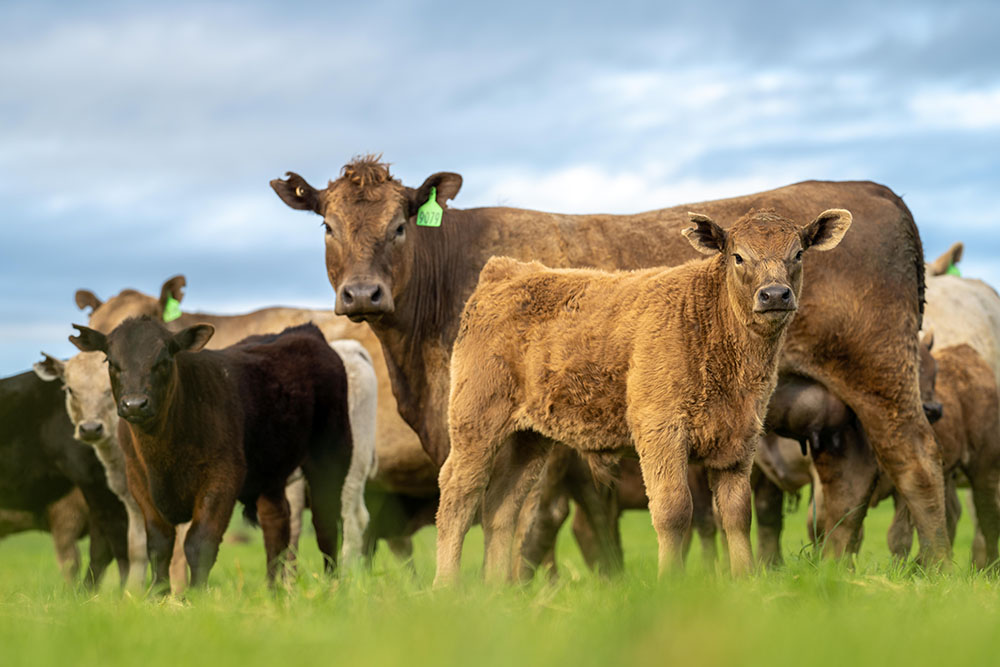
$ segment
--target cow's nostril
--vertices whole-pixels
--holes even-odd
[[[786,288],[782,293],[781,296],[782,300],[786,302],[790,301],[791,297],[791,293],[792,294],[790,289]]]
[[[376,287],[372,294],[370,298],[373,305],[378,303],[381,299],[382,295],[382,291],[380,286],[376,286]]]
[[[344,288],[342,291],[342,296],[343,302],[347,305],[351,305],[354,301],[354,296],[349,288]]]
[[[767,291],[765,290],[760,293],[759,297],[761,302],[765,302],[769,301],[770,297]]]

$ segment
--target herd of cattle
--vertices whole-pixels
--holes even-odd
[[[759,562],[780,564],[783,497],[811,485],[810,533],[832,557],[858,552],[867,507],[891,495],[897,508],[888,539],[892,554],[906,559],[916,531],[924,564],[948,564],[959,513],[958,484],[970,485],[976,525],[975,565],[986,569],[1000,559],[1000,297],[986,283],[957,276],[961,244],[926,266],[918,230],[904,202],[887,188],[868,182],[803,182],[763,193],[630,215],[561,215],[509,208],[448,209],[463,180],[455,173],[435,173],[416,189],[402,185],[377,157],[356,158],[320,191],[292,172],[270,184],[287,206],[321,215],[335,311],[270,308],[239,316],[176,312],[187,282],[171,277],[154,297],[128,288],[105,301],[83,289],[75,297],[90,319],[70,339],[81,352],[65,362],[47,355],[30,371],[0,381],[0,533],[49,529],[66,579],[79,577],[78,538],[91,536],[85,582],[93,587],[114,559],[127,586],[178,591],[205,583],[238,499],[263,532],[269,583],[293,560],[307,505],[328,572],[344,561],[370,559],[380,538],[402,559],[412,555],[411,534],[437,521],[437,586],[458,576],[463,538],[475,519],[484,525],[486,576],[516,580],[555,566],[554,538],[576,503],[573,532],[588,564],[607,574],[623,567],[617,518],[625,509],[648,508],[658,539],[660,572],[681,567],[694,529],[713,563],[717,524],[724,532],[732,572],[752,569],[751,508],[756,509]],[[444,216],[423,215],[440,205]]]

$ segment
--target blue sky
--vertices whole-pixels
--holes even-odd
[[[70,323],[83,321],[72,294],[83,286],[106,297],[128,286],[155,293],[166,277],[183,272],[189,280],[185,308],[234,313],[275,304],[330,307],[333,293],[325,279],[319,219],[285,208],[268,187],[269,180],[293,169],[320,186],[356,153],[381,152],[404,182],[416,186],[432,171],[458,171],[465,181],[455,206],[511,205],[567,212],[629,212],[756,191],[810,178],[876,180],[904,196],[918,223],[929,258],[959,239],[967,243],[963,271],[1000,287],[1000,2],[685,3],[620,1],[592,9],[578,3],[153,3],[3,3],[0,19],[0,375],[27,370],[41,350],[68,357]]]

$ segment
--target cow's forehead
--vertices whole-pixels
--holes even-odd
[[[156,316],[159,312],[159,300],[135,290],[127,289],[100,305],[92,314],[90,318],[91,327],[100,331],[108,332],[124,320],[130,317],[140,317],[144,315]]]
[[[145,317],[140,319],[131,319],[127,320],[117,327],[108,337],[108,354],[119,360],[131,360],[138,361],[155,359],[168,344],[170,337],[170,333],[150,319]]]
[[[104,364],[105,354],[101,352],[81,352],[66,362],[65,371],[65,378],[66,384],[75,390],[92,390],[101,391],[110,387],[106,368]]]
[[[729,233],[733,244],[752,249],[759,253],[768,254],[781,254],[786,252],[795,244],[800,242],[799,228],[795,223],[772,212],[766,211],[748,214],[739,220],[730,228]]]
[[[404,189],[398,182],[390,181],[378,185],[361,188],[353,183],[341,179],[331,184],[327,191],[326,212],[333,215],[352,232],[379,231],[392,222],[404,202]]]

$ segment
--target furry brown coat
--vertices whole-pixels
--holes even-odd
[[[325,226],[326,265],[330,282],[337,294],[337,312],[368,321],[382,343],[400,413],[419,435],[423,446],[438,464],[449,451],[447,412],[451,353],[462,309],[489,257],[497,255],[540,261],[549,266],[627,269],[678,265],[697,254],[676,232],[687,222],[686,211],[697,210],[721,220],[734,220],[751,208],[772,207],[786,218],[802,220],[828,207],[846,207],[856,216],[853,229],[836,257],[815,256],[804,278],[800,311],[790,327],[781,362],[782,370],[812,378],[825,386],[855,411],[876,449],[880,462],[908,499],[920,531],[922,553],[931,560],[948,559],[949,551],[944,519],[943,486],[932,432],[922,412],[916,385],[918,336],[924,287],[922,246],[906,203],[886,187],[870,182],[805,182],[755,194],[628,215],[565,215],[502,207],[467,209],[446,208],[440,228],[416,227],[416,212],[435,190],[438,203],[443,206],[461,190],[461,175],[444,172],[431,175],[418,187],[407,187],[389,175],[388,167],[369,157],[347,164],[340,177],[317,190],[295,173],[270,184],[288,206],[320,215]]]
[[[828,250],[837,246],[852,221],[848,211],[830,209],[802,228],[770,211],[751,212],[725,231],[704,215],[690,214],[694,226],[683,231],[693,247],[713,257],[672,268],[613,273],[576,269],[549,269],[536,262],[525,264],[509,258],[492,258],[483,269],[477,289],[466,304],[453,354],[449,420],[452,449],[440,473],[437,585],[449,583],[457,576],[462,542],[485,489],[483,508],[487,571],[492,577],[509,573],[514,521],[545,457],[535,434],[576,448],[600,466],[604,458],[633,447],[637,451],[659,540],[660,571],[682,563],[682,543],[693,512],[687,474],[689,458],[706,466],[728,540],[732,571],[743,574],[751,567],[749,471],[776,378],[781,345],[801,292],[803,252],[809,249]],[[493,471],[493,463],[505,445],[513,450],[509,460]]]

